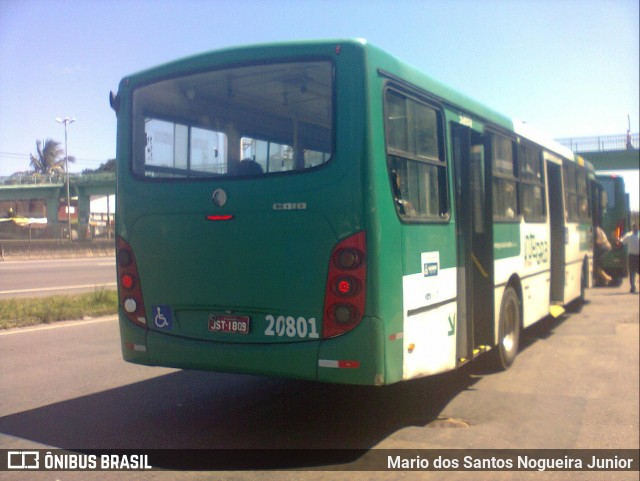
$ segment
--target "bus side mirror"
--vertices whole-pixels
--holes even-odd
[[[111,108],[115,111],[116,115],[118,114],[120,107],[120,97],[111,91],[109,95],[109,101]]]

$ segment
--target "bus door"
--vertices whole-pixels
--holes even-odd
[[[562,165],[548,160],[547,165],[550,222],[551,284],[550,300],[552,304],[564,304],[565,271],[565,211],[563,193],[562,170]]]
[[[494,303],[492,219],[490,174],[487,174],[484,151],[484,135],[470,128],[456,123],[451,123],[451,131],[454,172],[456,219],[457,253],[457,355],[458,361],[471,359],[481,346],[493,345]]]

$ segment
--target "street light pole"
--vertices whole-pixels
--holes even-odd
[[[64,123],[65,139],[65,159],[66,181],[66,187],[67,209],[68,232],[69,236],[69,243],[73,242],[72,241],[71,218],[70,199],[69,171],[68,168],[68,158],[67,135],[67,125],[71,123],[75,122],[75,118],[70,119],[68,116],[63,119],[58,117],[55,120],[59,123]]]

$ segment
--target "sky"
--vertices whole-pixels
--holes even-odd
[[[226,47],[286,40],[363,38],[432,76],[502,113],[525,121],[554,138],[625,134],[630,121],[631,132],[639,132],[639,2],[635,0],[162,0],[0,0],[0,177],[29,169],[29,153],[36,153],[36,141],[51,138],[64,144],[64,125],[55,122],[56,117],[77,119],[68,126],[68,154],[78,159],[71,172],[95,167],[115,156],[116,118],[108,103],[109,90],[116,91],[121,77],[182,57]],[[638,209],[638,172],[624,177],[632,193],[632,204]]]

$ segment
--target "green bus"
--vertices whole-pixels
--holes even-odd
[[[630,219],[629,196],[625,190],[624,178],[617,175],[596,175],[597,180],[601,186],[604,194],[601,203],[601,227],[609,239],[612,249],[602,260],[602,267],[613,279],[612,284],[619,286],[628,274],[627,256],[624,247],[617,240],[629,231],[631,226]]]
[[[109,100],[117,115],[117,259],[121,340],[124,360],[139,364],[303,379],[334,383],[384,385],[455,369],[488,350],[497,368],[508,368],[515,359],[522,329],[582,297],[591,277],[593,236],[587,188],[588,169],[570,150],[450,89],[363,40],[286,43],[228,49],[198,55],[125,77]]]

